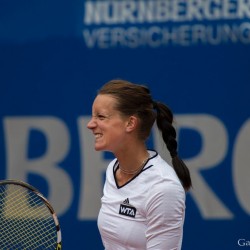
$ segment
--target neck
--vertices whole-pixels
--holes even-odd
[[[130,175],[134,175],[138,173],[142,170],[146,163],[149,158],[149,155],[147,151],[147,155],[143,157],[143,159],[140,164],[134,164],[130,166],[134,166],[137,165],[137,167],[136,168],[128,167],[126,169],[125,165],[123,166],[119,161],[119,165],[118,165],[120,170],[123,174]]]

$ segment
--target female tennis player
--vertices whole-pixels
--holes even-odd
[[[107,166],[106,179],[103,191],[102,204],[98,218],[98,225],[105,250],[130,250],[135,249],[160,250],[181,249],[183,234],[183,228],[185,212],[185,194],[192,184],[188,168],[178,156],[177,150],[176,131],[172,124],[173,115],[170,109],[164,104],[153,100],[149,90],[145,85],[134,84],[124,80],[112,80],[104,85],[99,91],[93,103],[92,110],[92,117],[87,126],[93,132],[95,139],[95,150],[112,152],[116,158]],[[146,142],[155,120],[172,159],[172,167],[155,151],[147,149]]]

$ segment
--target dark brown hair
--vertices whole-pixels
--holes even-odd
[[[188,169],[184,162],[179,158],[177,150],[176,131],[172,124],[173,122],[173,113],[166,105],[161,102],[157,102],[152,99],[150,91],[147,86],[132,83],[124,80],[116,79],[118,80],[112,80],[107,83],[99,90],[98,94],[107,94],[112,95],[112,97],[116,98],[117,102],[115,107],[121,114],[126,116],[135,115],[139,118],[140,123],[139,130],[139,135],[141,139],[145,141],[149,136],[153,125],[156,120],[158,129],[161,131],[163,140],[165,143],[169,151],[172,158],[172,163],[177,175],[182,183],[185,190],[188,190],[192,185],[190,174]]]

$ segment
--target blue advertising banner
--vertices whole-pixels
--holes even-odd
[[[18,179],[28,182],[38,188],[50,200],[58,214],[62,229],[63,249],[103,249],[96,223],[106,167],[113,156],[102,152],[95,152],[93,136],[86,126],[91,114],[92,103],[98,89],[106,82],[115,78],[121,78],[137,83],[145,84],[151,89],[154,99],[163,101],[170,106],[175,115],[175,125],[178,131],[179,153],[190,168],[194,187],[187,195],[183,245],[184,250],[238,249],[250,247],[250,181],[250,98],[250,0],[141,0],[57,1],[39,0],[35,1],[1,0],[0,5],[0,179]],[[169,159],[155,128],[148,143],[149,148],[155,148],[167,160]]]

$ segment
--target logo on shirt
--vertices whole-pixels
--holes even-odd
[[[120,204],[120,207],[119,214],[130,217],[133,217],[134,218],[136,214],[136,208],[129,204],[129,200],[127,197],[127,200],[126,198],[122,204]]]

